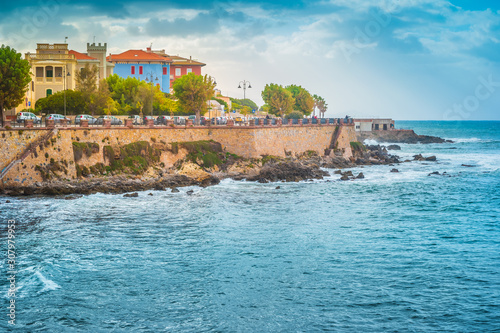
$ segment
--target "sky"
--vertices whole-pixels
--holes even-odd
[[[247,97],[262,105],[261,93],[267,83],[276,83],[284,85],[297,84],[324,98],[328,105],[327,117],[372,117],[402,120],[500,120],[500,2],[496,0],[388,0],[218,1],[205,0],[183,1],[144,1],[20,0],[1,5],[0,44],[7,44],[22,53],[35,51],[37,43],[61,43],[68,37],[69,49],[86,52],[86,42],[108,43],[108,53],[118,53],[131,49],[164,49],[169,54],[191,57],[207,64],[201,72],[215,78],[222,94],[243,99],[243,89],[238,89],[239,81],[248,80],[252,87],[246,90]]]

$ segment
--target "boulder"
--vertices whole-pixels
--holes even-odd
[[[139,194],[136,192],[132,193],[129,193],[124,195],[123,197],[139,197]]]
[[[176,188],[178,187],[174,187],[171,189],[171,193],[176,193],[181,192]]]
[[[390,145],[386,147],[388,148],[386,149],[391,150],[401,150],[401,147],[398,145]]]
[[[390,172],[394,173],[398,173],[400,171],[398,169],[394,168],[393,169],[392,168]]]
[[[424,159],[427,161],[436,161],[437,160],[436,156],[431,156]]]
[[[349,180],[350,178],[345,174],[343,174],[341,178],[340,179],[340,180],[345,181]]]
[[[356,177],[356,179],[364,179],[365,177],[363,173],[361,171]]]

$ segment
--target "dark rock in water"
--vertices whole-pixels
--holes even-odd
[[[424,159],[427,161],[436,161],[437,160],[436,156],[431,156]]]
[[[390,145],[386,147],[388,148],[386,149],[391,150],[401,150],[401,147],[398,145]]]
[[[353,171],[348,171],[342,174],[350,177],[354,177],[353,173],[351,172]]]
[[[416,155],[413,156],[414,160],[419,161],[425,161],[425,158],[420,154]]]
[[[135,193],[127,194],[126,194],[122,197],[138,197],[139,195],[136,191]]]
[[[190,190],[186,192],[188,195],[191,195],[195,192],[192,190]]]
[[[334,174],[342,174],[342,171],[341,170],[338,170],[334,171]]]
[[[470,167],[468,168],[473,167],[477,167],[474,165],[462,164],[461,166],[466,167]]]
[[[278,186],[274,189],[280,189],[282,187]]]
[[[398,169],[394,168],[393,169],[392,168],[390,172],[394,173],[398,173],[400,171]]]
[[[10,200],[6,200],[5,204],[6,203],[11,203],[11,201]]]
[[[439,175],[441,174],[437,171],[436,171],[434,172],[433,172],[429,174],[428,175],[428,176],[435,175]]]
[[[317,164],[304,164],[298,161],[290,160],[284,160],[286,161],[272,162],[268,162],[260,169],[259,174],[246,179],[250,181],[267,182],[276,182],[284,180],[288,182],[294,182],[311,179],[323,179],[324,176],[329,176],[328,172],[321,170]]]
[[[153,196],[153,193],[150,193],[147,195],[152,196]]]
[[[211,185],[215,185],[220,183],[220,179],[212,175],[210,175],[210,177],[205,178],[199,185],[202,187],[207,187]]]
[[[155,190],[159,191],[163,191],[165,190],[165,186],[164,188],[161,184],[156,184],[154,188]]]
[[[175,187],[174,186],[171,190],[172,193],[176,193],[181,192]]]
[[[70,195],[68,196],[67,196],[63,199],[68,200],[75,200],[82,197],[82,195]]]
[[[340,179],[340,180],[345,181],[349,180],[350,178],[345,174],[343,174],[341,178]]]
[[[356,175],[356,179],[364,179],[365,177],[363,173],[361,171],[358,175],[357,177]]]
[[[457,149],[457,147],[449,147],[451,148],[447,148],[450,149]]]

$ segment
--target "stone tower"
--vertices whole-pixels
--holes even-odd
[[[106,53],[107,51],[107,43],[104,43],[104,45],[101,45],[101,43],[95,44],[97,43],[87,43],[87,54],[91,57],[96,58],[99,62],[99,79],[105,78],[108,76],[107,69]]]

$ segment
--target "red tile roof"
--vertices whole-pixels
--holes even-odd
[[[152,61],[169,62],[173,62],[169,57],[163,57],[151,52],[147,52],[142,50],[129,50],[119,54],[112,54],[107,57],[107,61]]]
[[[69,50],[68,54],[73,54],[77,60],[98,60],[95,58],[91,57],[86,54],[81,53],[73,50]]]

